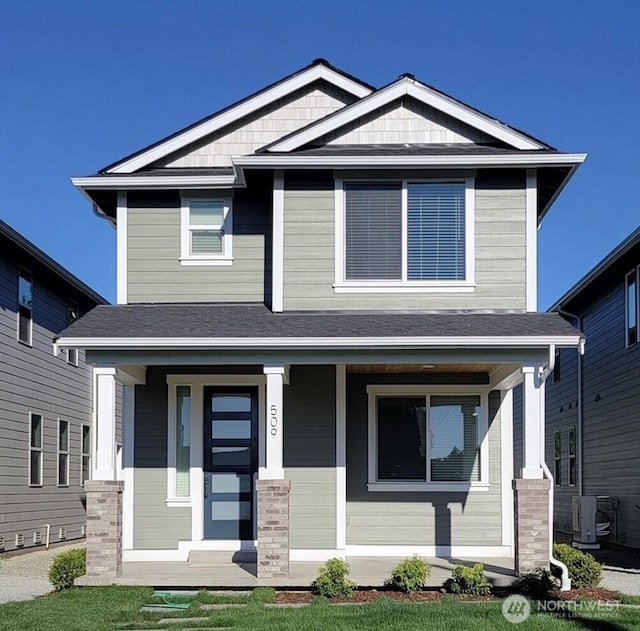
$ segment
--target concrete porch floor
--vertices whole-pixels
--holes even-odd
[[[260,579],[256,578],[256,564],[230,562],[207,565],[191,565],[187,562],[124,562],[122,577],[114,578],[90,577],[85,576],[76,580],[77,585],[142,585],[160,588],[187,588],[204,587],[229,588],[267,586],[297,588],[308,588],[317,575],[319,569],[324,563],[320,561],[296,561],[290,563],[290,575],[286,578]],[[358,587],[381,587],[395,565],[406,557],[346,557],[351,568],[350,577]],[[484,563],[486,575],[494,586],[505,587],[515,583],[513,558],[485,558],[480,561]],[[432,567],[431,577],[427,582],[427,587],[439,587],[450,575],[452,569],[457,565],[473,565],[476,561],[468,559],[436,558],[425,558]]]

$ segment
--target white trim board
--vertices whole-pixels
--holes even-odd
[[[395,82],[344,108],[336,113],[302,129],[268,146],[265,150],[286,152],[293,151],[358,119],[369,114],[402,97],[409,96],[428,106],[456,119],[517,149],[524,150],[545,149],[545,145],[489,117],[409,77],[402,77]]]
[[[143,348],[158,349],[195,348],[199,349],[268,348],[282,349],[291,348],[306,348],[310,349],[325,348],[352,349],[370,348],[379,349],[397,348],[402,349],[415,348],[419,349],[434,348],[464,349],[471,348],[542,348],[554,345],[558,347],[578,347],[582,339],[579,334],[556,336],[475,336],[375,337],[348,337],[340,338],[324,337],[310,338],[306,337],[292,338],[129,338],[96,338],[62,337],[57,340],[56,345],[60,348],[76,347],[87,349],[132,349]]]
[[[528,169],[526,173],[526,196],[525,200],[526,228],[525,248],[526,254],[526,312],[537,312],[537,236],[538,222],[537,203],[538,199],[537,190],[537,172],[533,169]]]
[[[500,440],[501,450],[501,495],[502,523],[502,544],[512,549],[514,544],[514,497],[512,486],[514,463],[513,442],[513,390],[501,391],[501,401],[499,411],[501,436]]]
[[[117,261],[117,304],[127,304],[128,262],[128,212],[127,195],[126,191],[118,191],[117,196],[116,219],[116,239]]]
[[[272,311],[277,312],[282,312],[284,308],[284,175],[282,170],[275,170],[274,174],[273,197],[272,242]]]
[[[136,175],[126,176],[113,176],[97,175],[86,177],[71,178],[72,184],[77,188],[84,190],[155,189],[197,189],[228,188],[239,182],[234,174],[227,175],[167,175],[145,176]]]
[[[359,98],[369,95],[373,91],[361,83],[351,79],[323,64],[318,63],[278,83],[254,96],[247,99],[177,134],[142,152],[116,164],[107,170],[108,173],[131,173],[140,169],[236,121],[318,80],[323,80]]]
[[[122,389],[122,440],[123,478],[124,482],[122,524],[122,540],[124,551],[134,547],[134,517],[135,495],[134,491],[135,479],[134,449],[135,431],[135,385],[124,385]]]
[[[346,364],[337,364],[336,369],[336,447],[336,548],[340,550],[344,549],[346,542],[347,503],[346,484]]]

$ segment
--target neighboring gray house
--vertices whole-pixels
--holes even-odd
[[[640,341],[638,334],[640,271],[640,228],[629,236],[551,307],[550,311],[560,312],[586,335],[587,341],[583,357],[570,348],[558,350],[554,375],[547,384],[547,405],[546,460],[555,474],[554,528],[559,532],[572,533],[572,496],[577,495],[604,496],[598,503],[598,521],[610,522],[608,541],[640,549]]]
[[[432,556],[510,559],[518,573],[549,564],[549,482],[543,477],[544,383],[553,349],[581,345],[581,333],[556,314],[536,313],[537,226],[586,155],[563,153],[406,75],[378,90],[319,59],[310,65],[231,106],[92,175],[72,181],[117,230],[118,306],[99,306],[63,332],[56,341],[61,348],[86,349],[88,361],[96,366],[98,447],[88,494],[88,575],[98,581],[119,580],[123,561],[186,561],[202,551],[257,551],[257,580],[286,580],[291,561],[320,561],[335,556]],[[512,387],[524,382],[522,469],[513,472]],[[118,480],[115,459],[116,384],[123,383],[123,481]]]
[[[58,355],[54,354],[53,337],[95,306],[106,304],[104,299],[5,223],[0,220],[0,553],[84,537],[85,521],[85,502],[84,481],[90,476],[93,402],[92,369],[85,362],[84,350],[69,349]]]

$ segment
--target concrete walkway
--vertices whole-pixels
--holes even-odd
[[[8,557],[0,558],[0,604],[15,601],[27,600],[50,593],[54,589],[47,577],[53,558],[61,552],[74,548],[84,547],[84,540],[62,546],[51,547],[48,551],[43,548],[34,551]]]

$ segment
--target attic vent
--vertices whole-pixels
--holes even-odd
[[[42,535],[41,531],[34,531],[33,536],[33,541],[34,545],[38,545],[42,543]]]
[[[86,525],[82,525],[81,530],[81,536],[84,537],[86,536]]]
[[[21,533],[17,533],[15,536],[15,546],[19,548],[20,547],[24,547],[24,535]]]
[[[0,537],[0,551],[4,551],[6,546],[5,539],[4,537]]]
[[[59,539],[62,540],[66,540],[66,529],[64,528],[60,528],[59,531]]]

